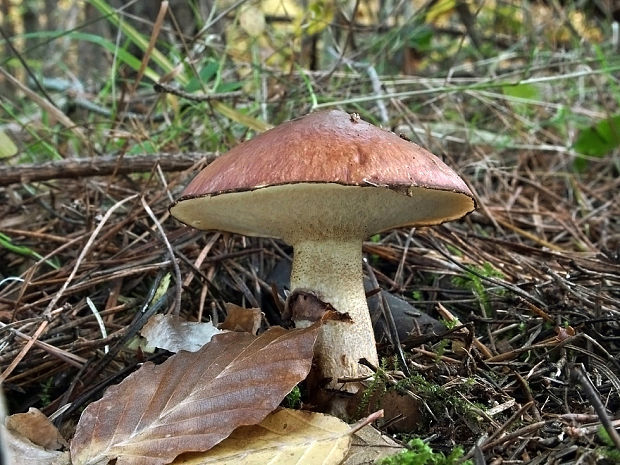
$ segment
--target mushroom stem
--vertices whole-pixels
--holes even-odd
[[[328,239],[295,241],[290,286],[291,290],[300,289],[312,290],[324,301],[329,303],[339,312],[349,314],[353,323],[335,322],[328,322],[323,326],[315,347],[315,358],[320,378],[332,378],[327,387],[342,388],[337,379],[345,377],[357,377],[368,373],[368,369],[358,363],[359,359],[364,358],[377,367],[378,359],[373,331],[363,284],[362,259],[362,241],[359,237],[346,239]],[[357,391],[357,383],[343,387],[347,390]],[[303,326],[305,322],[296,322],[296,326]]]

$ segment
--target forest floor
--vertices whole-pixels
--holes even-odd
[[[487,81],[462,71],[460,78],[415,79],[406,75],[372,77],[367,69],[282,72],[270,69],[269,124],[275,125],[310,110],[333,106],[357,113],[432,150],[463,176],[474,194],[479,208],[462,220],[427,228],[401,229],[374,236],[364,243],[364,254],[381,287],[442,324],[430,332],[419,326],[400,336],[408,370],[399,365],[390,334],[376,330],[382,366],[367,391],[378,409],[384,396],[413,393],[418,401],[387,414],[378,427],[401,440],[422,437],[437,451],[448,452],[459,445],[476,464],[611,463],[618,459],[620,416],[620,182],[617,146],[605,154],[582,155],[574,147],[601,121],[618,111],[618,100],[606,91],[618,79],[606,71],[582,73],[569,54],[557,54],[530,64],[529,83],[519,83],[521,59],[496,60],[500,76]],[[278,322],[272,289],[274,266],[290,261],[292,250],[281,241],[190,229],[172,218],[167,209],[191,178],[217,155],[251,132],[238,113],[231,115],[210,102],[190,103],[191,116],[179,109],[184,126],[173,133],[164,109],[159,120],[126,116],[104,130],[118,149],[91,157],[79,175],[64,165],[72,159],[69,135],[56,142],[69,161],[4,163],[0,171],[0,375],[10,414],[37,407],[48,416],[61,409],[54,422],[69,439],[82,410],[147,360],[161,363],[171,354],[162,350],[148,355],[131,343],[147,320],[139,317],[170,272],[173,279],[156,311],[167,312],[181,299],[180,315],[190,321],[223,321],[227,302],[263,309],[262,330]],[[7,131],[20,134],[21,147],[40,142],[43,119]],[[131,158],[161,154],[162,162],[142,168]],[[359,102],[380,78],[384,97]],[[283,104],[288,88],[313,91]],[[248,103],[234,98],[226,103],[238,108]],[[152,101],[169,95],[145,91]],[[194,135],[209,128],[198,147]],[[419,90],[420,101],[409,100],[416,94],[400,93]],[[254,118],[261,120],[261,107],[255,106]],[[495,84],[513,79],[515,86]],[[82,107],[72,117],[86,116]],[[18,171],[18,182],[8,177]],[[576,124],[581,117],[591,124]]]

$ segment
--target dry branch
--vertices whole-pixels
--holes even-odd
[[[216,155],[212,153],[196,152],[186,153],[163,153],[150,155],[126,156],[121,158],[111,155],[93,158],[75,159],[69,159],[38,164],[24,164],[16,166],[0,166],[0,186],[5,186],[17,183],[23,183],[56,179],[74,178],[109,175],[114,173],[121,174],[144,172],[151,171],[158,163],[163,171],[181,171],[189,168],[202,159],[208,164],[215,159]]]

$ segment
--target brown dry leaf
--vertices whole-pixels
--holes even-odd
[[[70,465],[70,460],[69,453],[53,450],[47,450],[35,444],[21,435],[10,430],[4,425],[0,424],[0,437],[3,442],[2,447],[2,451],[7,459],[8,464],[13,465]]]
[[[341,463],[348,451],[351,443],[351,427],[338,418],[323,414],[287,409],[280,409],[266,417],[259,425],[239,427],[224,441],[212,449],[204,453],[185,454],[174,461],[172,465],[262,465],[267,464],[290,465],[335,465]]]
[[[48,418],[39,410],[35,408],[30,408],[28,412],[16,414],[7,417],[5,422],[7,429],[18,435],[28,439],[35,444],[49,450],[57,450],[68,445],[58,430]]]
[[[244,308],[231,303],[226,303],[225,305],[227,313],[226,319],[219,326],[220,329],[234,331],[244,331],[252,334],[256,334],[260,328],[262,317],[262,313],[260,308]]]
[[[288,392],[307,375],[311,365],[314,345],[319,328],[319,324],[303,329],[289,331],[276,326],[259,336],[235,332],[217,335],[198,352],[180,352],[158,366],[148,363],[119,384],[108,389],[101,400],[91,404],[83,411],[70,447],[73,465],[106,463],[116,457],[118,465],[145,465],[169,463],[178,455],[184,452],[207,450],[220,442],[239,426],[257,424],[275,409]]]
[[[374,464],[381,459],[398,453],[405,450],[405,448],[388,436],[383,434],[371,425],[368,425],[359,430],[353,435],[351,448],[342,465],[369,465]]]

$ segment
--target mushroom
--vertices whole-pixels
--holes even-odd
[[[364,358],[376,366],[378,359],[363,283],[362,260],[362,241],[371,235],[398,227],[432,225],[460,218],[475,209],[472,193],[462,179],[437,157],[415,144],[360,119],[358,115],[332,110],[312,113],[280,125],[238,145],[202,170],[191,182],[170,209],[172,215],[187,225],[200,229],[225,231],[254,236],[278,238],[293,246],[294,250],[290,288],[310,290],[341,313],[348,313],[353,322],[327,322],[323,327],[314,353],[320,377],[330,380],[328,387],[341,387],[338,378],[356,378],[366,371],[357,361]]]

